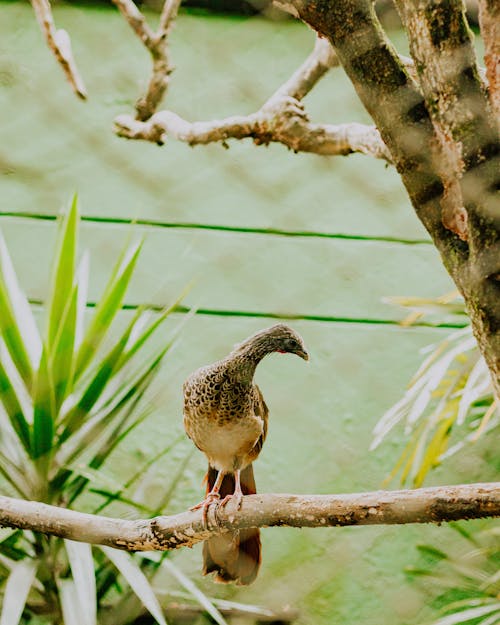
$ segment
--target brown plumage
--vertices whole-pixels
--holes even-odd
[[[279,324],[255,334],[240,344],[225,358],[213,364],[200,368],[190,375],[184,384],[184,423],[187,434],[208,459],[207,486],[207,497],[196,507],[203,507],[205,513],[210,503],[223,497],[220,505],[225,505],[229,499],[236,498],[237,506],[241,505],[243,495],[256,493],[252,462],[258,457],[267,434],[268,410],[258,386],[253,383],[256,366],[268,354],[274,352],[293,353],[307,360],[308,355],[301,337],[293,330],[284,324]],[[258,528],[225,533],[205,542],[203,552],[204,561],[203,574],[215,573],[215,581],[248,584],[254,580],[257,574],[261,558],[260,534]]]

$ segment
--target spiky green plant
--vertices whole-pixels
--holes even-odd
[[[500,621],[500,529],[496,527],[481,531],[470,532],[465,529],[463,524],[450,524],[467,544],[466,549],[462,546],[457,549],[458,553],[450,553],[429,545],[422,545],[418,547],[423,564],[417,567],[407,567],[406,571],[414,579],[418,579],[433,596],[432,604],[439,609],[440,615],[431,625],[455,625],[466,623],[477,625],[498,625]]]
[[[148,415],[149,408],[144,396],[172,342],[156,332],[171,310],[155,315],[139,308],[117,337],[112,340],[111,327],[120,310],[141,249],[141,242],[131,244],[118,260],[99,302],[88,319],[86,295],[89,275],[89,258],[85,253],[77,266],[78,208],[76,198],[60,223],[57,249],[54,257],[50,290],[45,309],[44,332],[40,332],[33,312],[19,284],[4,240],[0,237],[0,478],[14,496],[67,507],[84,506],[81,499],[91,491],[104,498],[99,510],[117,500],[146,514],[159,514],[171,495],[179,476],[174,477],[167,490],[167,498],[153,506],[137,500],[132,489],[151,464],[171,448],[167,448],[143,466],[123,485],[110,489],[101,468],[116,448]],[[3,530],[0,545],[0,578],[2,597],[0,625],[16,625],[38,614],[45,623],[72,625],[96,625],[112,607],[114,625],[130,623],[145,608],[157,623],[165,625],[165,619],[151,583],[166,557],[152,563],[137,559],[127,553],[28,532]],[[224,625],[224,618],[202,593],[190,593],[203,604],[217,622]]]
[[[500,412],[494,400],[490,375],[473,336],[471,326],[453,332],[443,340],[426,348],[427,355],[408,385],[408,389],[400,400],[383,415],[375,427],[371,449],[375,449],[397,425],[403,423],[408,441],[406,447],[386,481],[391,481],[399,472],[401,484],[409,483],[416,487],[421,486],[430,470],[438,465],[445,459],[498,425],[500,421]],[[391,302],[404,306],[413,312],[402,324],[409,325],[422,316],[438,314],[459,318],[461,322],[466,318],[465,306],[458,294],[454,293],[435,300],[416,298],[386,298]],[[452,433],[456,439],[450,447]]]

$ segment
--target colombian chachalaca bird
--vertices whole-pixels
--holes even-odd
[[[295,354],[308,361],[308,355],[302,339],[297,333],[285,324],[279,324],[255,334],[236,346],[228,356],[210,365],[200,368],[190,375],[184,384],[184,423],[187,434],[198,448],[207,456],[209,464],[206,477],[207,487],[206,499],[193,508],[203,507],[205,519],[208,506],[213,502],[220,500],[220,505],[224,505],[231,499],[236,498],[237,507],[241,505],[243,495],[256,493],[252,462],[258,457],[267,433],[268,410],[258,386],[253,381],[255,370],[262,358],[273,352]],[[205,541],[203,549],[203,574],[215,573],[214,580],[220,582],[235,582],[242,585],[250,584],[256,577],[261,559],[260,533],[258,529],[247,529],[222,534]]]

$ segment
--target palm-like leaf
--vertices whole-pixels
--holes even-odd
[[[18,625],[25,607],[29,592],[34,580],[36,572],[36,562],[32,560],[22,560],[13,564],[6,584],[0,618],[0,625]]]
[[[431,625],[454,625],[471,622],[477,625],[492,625],[500,620],[500,574],[499,570],[500,558],[500,544],[495,529],[472,533],[467,531],[462,524],[450,524],[468,544],[466,549],[461,548],[459,553],[449,553],[428,545],[421,545],[417,548],[425,561],[422,567],[408,567],[407,572],[413,577],[419,579],[434,593],[438,592],[437,600],[442,605],[441,616]],[[456,596],[466,597],[457,601]]]
[[[86,327],[89,259],[85,253],[77,269],[78,204],[75,197],[66,215],[61,220],[46,311],[45,334],[41,337],[26,297],[20,287],[4,241],[0,236],[0,424],[3,434],[0,440],[0,473],[18,496],[70,506],[87,488],[115,448],[151,411],[143,397],[173,342],[171,338],[157,339],[157,330],[171,312],[171,307],[157,316],[140,309],[115,340],[109,338],[116,333],[112,326],[121,308],[141,247],[141,243],[133,244],[123,252]],[[20,532],[10,534],[0,545],[0,582],[4,580],[2,625],[18,623],[25,607],[30,610],[30,587],[36,587],[38,603],[46,588],[57,589],[65,625],[95,625],[99,600],[105,597],[102,585],[97,591],[92,553],[89,546],[68,541],[64,544],[60,539]],[[165,622],[150,588],[137,564],[124,565],[126,553],[110,558],[120,570],[108,569],[108,582],[113,585],[121,573],[126,576],[161,625]],[[119,497],[133,508],[136,504],[124,488]],[[156,352],[145,356],[146,346],[156,339]],[[46,608],[50,614],[53,597],[48,596]],[[112,345],[103,354],[102,345]],[[44,583],[37,582],[36,573]]]
[[[148,580],[138,565],[132,558],[130,554],[107,547],[99,547],[118,570],[125,579],[132,590],[154,618],[159,625],[167,625],[158,600]]]
[[[458,451],[466,443],[477,439],[480,435],[496,426],[500,421],[500,413],[494,403],[490,374],[486,365],[480,354],[470,326],[453,333],[436,345],[427,348],[428,354],[410,382],[408,389],[400,400],[382,416],[375,427],[371,449],[375,449],[396,425],[403,423],[409,440],[401,456],[387,480],[391,480],[400,472],[400,483],[411,482],[414,487],[420,486],[431,469],[441,463],[443,459]],[[440,300],[398,299],[397,303],[423,314],[431,307],[434,313],[441,308],[454,314],[466,314],[462,302],[457,296],[454,301],[448,296]],[[450,446],[452,433],[457,437],[456,443]]]
[[[82,615],[81,622],[85,625],[96,625],[97,612],[96,593],[96,586],[94,566],[91,546],[85,543],[81,543],[68,540],[64,540],[76,592],[76,599],[80,607],[79,611]],[[73,592],[71,596],[73,599]]]

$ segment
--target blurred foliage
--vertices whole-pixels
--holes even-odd
[[[130,513],[154,516],[163,510],[173,493],[185,464],[174,474],[163,495],[153,506],[141,500],[140,493],[146,491],[150,467],[177,445],[175,440],[135,471],[124,484],[117,484],[101,469],[112,453],[147,417],[151,408],[143,397],[174,340],[156,331],[173,309],[154,315],[139,307],[121,333],[111,335],[113,322],[121,306],[141,248],[141,242],[131,244],[117,261],[98,304],[89,319],[86,297],[89,275],[89,258],[86,252],[77,266],[78,207],[76,197],[66,215],[61,218],[43,334],[39,331],[35,317],[17,279],[5,242],[0,236],[0,428],[0,475],[16,497],[67,507],[88,507],[89,493],[103,500],[93,512],[100,512],[112,502],[120,501]],[[167,624],[152,584],[162,568],[175,575],[177,582],[219,625],[226,623],[217,608],[161,554],[154,562],[117,550],[6,528],[0,535],[0,578],[2,598],[0,625],[27,623],[35,614],[45,623],[72,625],[127,624],[146,611],[161,625]]]
[[[476,441],[485,433],[498,426],[500,419],[500,412],[494,400],[490,376],[487,366],[479,351],[470,326],[451,334],[445,339],[425,349],[426,357],[411,380],[403,397],[389,410],[384,414],[375,427],[371,449],[376,448],[396,425],[403,423],[408,441],[404,450],[386,481],[390,482],[399,473],[401,485],[408,483],[415,487],[421,486],[430,470],[437,466],[446,458],[463,448],[465,444]],[[466,313],[463,301],[456,292],[437,299],[391,297],[386,300],[412,310],[402,325],[410,325],[424,316],[457,317],[463,318]]]
[[[500,528],[496,527],[481,531],[467,532],[463,524],[449,524],[467,544],[466,550],[462,546],[457,556],[430,545],[420,545],[418,549],[424,562],[420,567],[407,567],[406,571],[414,580],[418,579],[434,596],[438,592],[433,601],[433,605],[439,609],[441,615],[432,625],[455,625],[461,623],[467,623],[477,625],[498,625],[500,621]]]

